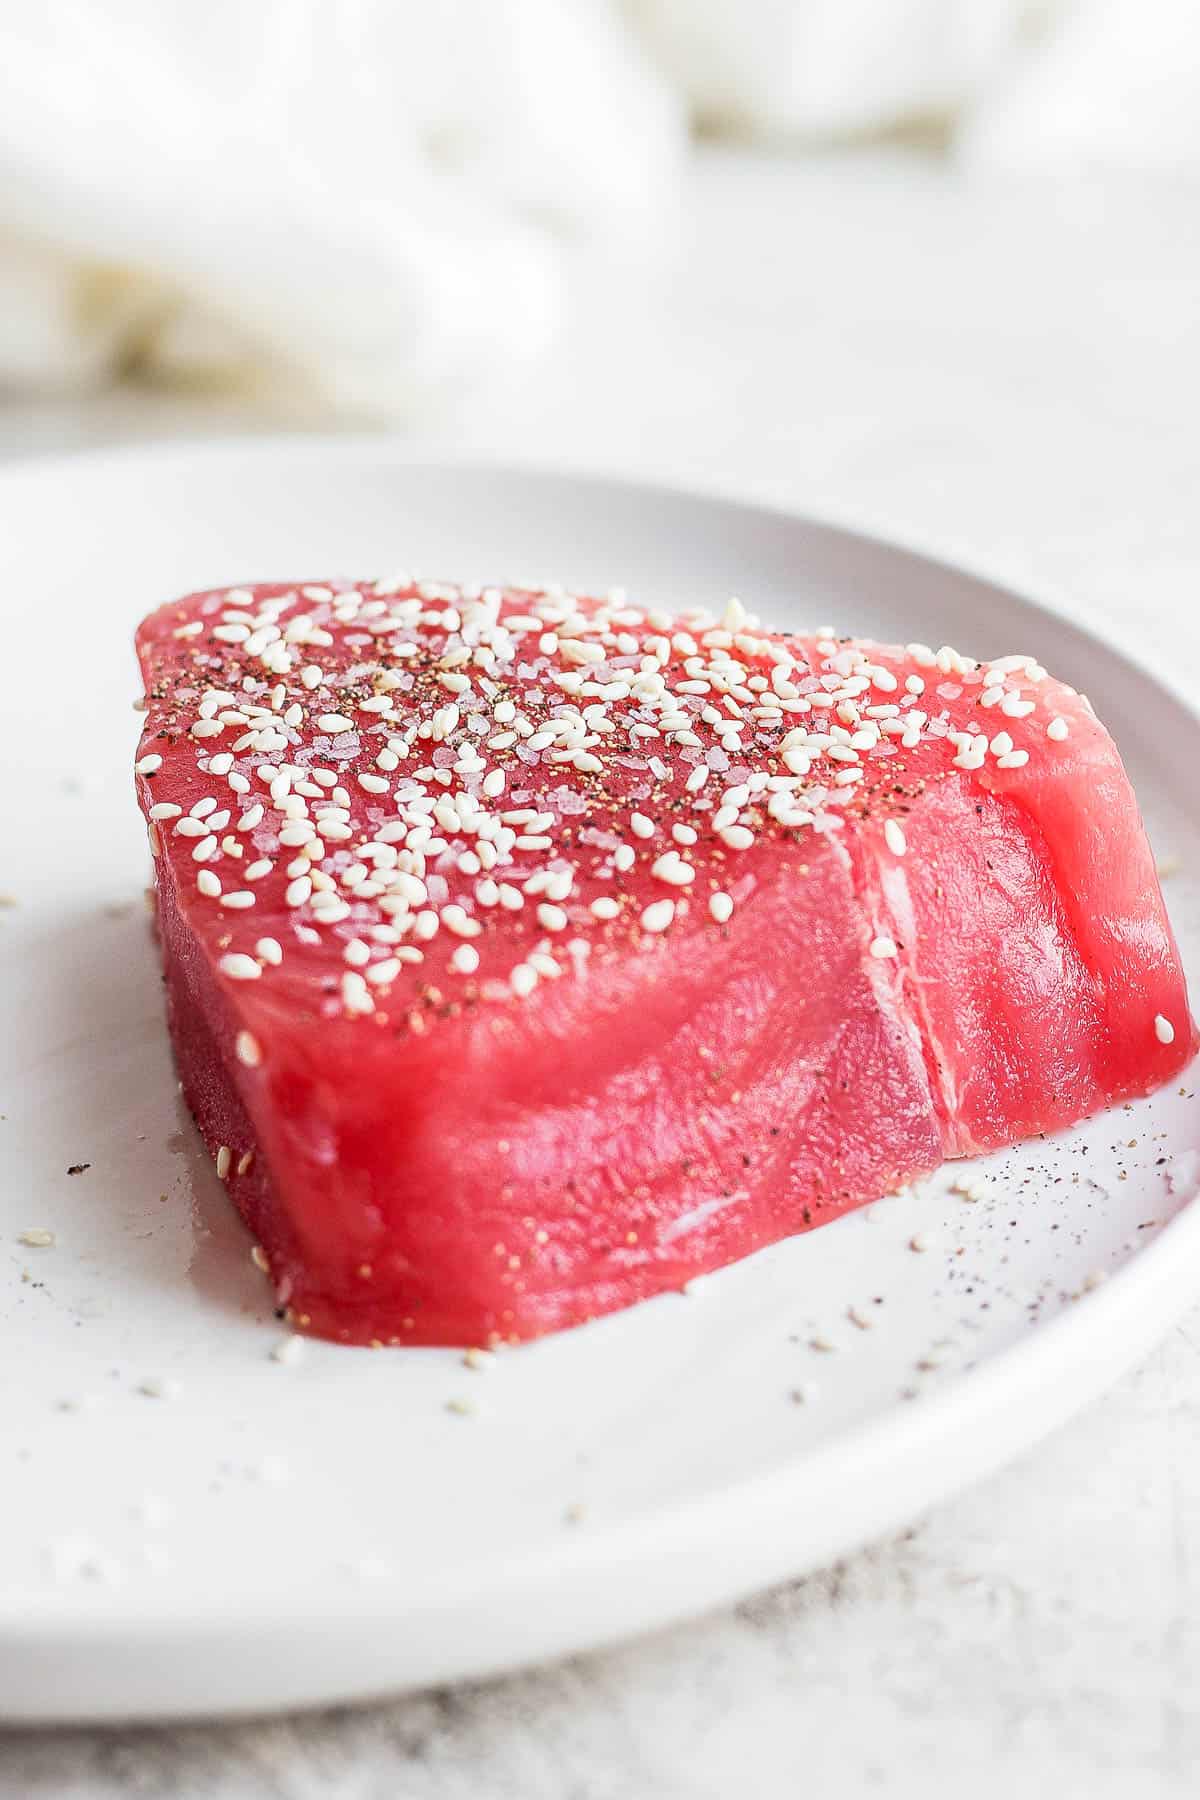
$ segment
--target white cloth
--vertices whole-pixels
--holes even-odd
[[[422,401],[543,339],[554,312],[564,238],[597,239],[631,252],[670,185],[683,134],[676,104],[606,6],[552,0],[170,0],[0,0],[0,379],[53,383],[91,377],[134,354],[154,368],[194,374],[248,365],[311,381],[334,406],[391,410]]]
[[[131,364],[159,378],[249,380],[301,392],[338,411],[396,414],[427,406],[517,363],[551,332],[573,261],[590,253],[634,272],[662,236],[689,124],[802,144],[936,124],[968,162],[1050,169],[1099,164],[1200,169],[1200,7],[1186,0],[1083,0],[1061,12],[1055,0],[444,0],[18,0],[0,0],[0,386],[58,388],[100,383]]]

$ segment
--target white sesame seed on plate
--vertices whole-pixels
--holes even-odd
[[[168,1400],[178,1397],[182,1391],[181,1385],[176,1379],[152,1377],[144,1380],[138,1384],[138,1393],[150,1398]]]
[[[17,1240],[21,1245],[31,1248],[51,1248],[56,1246],[56,1234],[51,1230],[44,1228],[31,1228],[21,1232]]]

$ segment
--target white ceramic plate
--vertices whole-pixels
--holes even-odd
[[[30,1720],[179,1716],[337,1700],[497,1669],[672,1620],[812,1566],[894,1526],[1036,1439],[1146,1351],[1200,1282],[1200,1120],[1179,1089],[983,1165],[986,1197],[968,1203],[940,1179],[712,1277],[698,1295],[672,1296],[513,1354],[479,1375],[449,1352],[360,1352],[311,1343],[294,1365],[271,1360],[280,1333],[236,1222],[176,1098],[142,890],[149,870],[128,767],[136,729],[130,632],[141,613],[175,592],[226,582],[411,568],[451,577],[619,583],[666,603],[722,602],[730,591],[785,625],[835,623],[886,638],[952,641],[976,653],[1031,651],[1088,691],[1126,750],[1161,851],[1184,859],[1168,891],[1186,956],[1200,952],[1200,909],[1186,869],[1200,867],[1200,796],[1174,772],[1200,756],[1200,722],[1181,700],[1062,618],[972,575],[867,538],[777,513],[615,483],[473,468],[416,468],[382,444],[308,442],[55,461],[0,474],[0,594],[8,662],[0,730],[6,908],[0,917],[4,1037],[0,1134],[0,1495],[0,1716]],[[54,1232],[53,1249],[21,1245],[28,1230]]]

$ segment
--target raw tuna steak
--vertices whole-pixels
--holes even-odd
[[[148,710],[136,773],[155,863],[171,1032],[186,1096],[282,1304],[299,1327],[349,1342],[477,1344],[530,1337],[622,1307],[896,1189],[942,1162],[1062,1126],[1174,1077],[1196,1047],[1185,984],[1135,800],[1114,745],[1085,700],[1024,656],[981,665],[952,651],[766,632],[733,601],[721,621],[551,592],[404,582],[250,587],[198,594],[153,613],[138,633]]]

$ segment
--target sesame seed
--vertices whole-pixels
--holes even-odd
[[[302,1358],[304,1351],[304,1340],[298,1333],[290,1333],[276,1341],[270,1353],[271,1360],[282,1365],[294,1365]]]
[[[668,900],[660,900],[649,905],[643,910],[640,921],[643,929],[650,933],[656,934],[666,932],[674,920],[675,912],[675,902]]]
[[[275,938],[268,936],[259,938],[255,946],[255,955],[265,963],[272,966],[279,966],[283,960],[283,949]]]
[[[903,857],[907,850],[907,842],[905,833],[901,825],[895,819],[888,819],[884,827],[884,835],[887,846],[897,857]]]
[[[440,914],[441,924],[454,935],[465,938],[477,936],[482,930],[480,923],[465,912],[462,906],[455,904],[443,906]]]
[[[258,1041],[250,1031],[243,1029],[238,1032],[235,1043],[236,1054],[239,1062],[248,1067],[254,1068],[260,1066],[263,1060],[261,1047]]]
[[[260,967],[253,957],[239,953],[227,953],[220,958],[219,967],[226,976],[234,980],[251,980],[258,979],[262,973]]]
[[[182,1391],[181,1383],[169,1378],[147,1378],[138,1384],[138,1392],[147,1397],[166,1400],[177,1398]]]
[[[463,943],[458,945],[452,953],[450,959],[450,965],[456,972],[467,975],[475,973],[478,968],[480,959],[479,954],[473,945]]]
[[[538,905],[536,913],[539,924],[546,930],[552,932],[559,932],[566,929],[568,924],[568,916],[562,908],[553,904],[543,903]]]
[[[156,773],[161,769],[163,760],[160,754],[150,754],[141,758],[135,765],[135,774],[148,777]]]
[[[634,811],[630,819],[630,826],[635,835],[640,838],[648,839],[654,836],[655,828],[653,821],[640,812]]]
[[[870,945],[870,953],[873,958],[880,959],[894,959],[898,957],[898,948],[894,939],[887,935],[879,935],[874,938]]]
[[[714,921],[721,925],[727,923],[734,909],[732,899],[727,893],[718,891],[711,895],[709,901],[709,912]]]
[[[510,974],[509,980],[513,993],[522,998],[531,994],[538,981],[537,969],[527,962],[517,963]]]
[[[31,1248],[51,1248],[56,1246],[56,1235],[53,1231],[43,1228],[33,1228],[22,1231],[19,1235],[17,1240],[21,1245]]]
[[[228,1146],[220,1145],[216,1153],[215,1163],[218,1179],[224,1181],[228,1175],[232,1160],[232,1154]]]
[[[660,857],[653,863],[651,873],[655,878],[668,884],[681,887],[690,885],[695,879],[695,869],[689,864],[683,861],[677,850],[671,850]]]
[[[197,877],[196,885],[200,893],[208,897],[215,897],[221,895],[221,883],[216,874],[207,869],[202,869]]]
[[[1069,725],[1067,720],[1059,715],[1051,720],[1047,726],[1046,734],[1049,739],[1056,742],[1061,742],[1069,736]]]
[[[262,1273],[270,1275],[270,1264],[265,1252],[260,1245],[254,1244],[250,1252],[250,1258],[255,1267]]]
[[[353,1015],[370,1013],[374,1011],[374,1001],[363,975],[353,970],[347,970],[341,977],[341,994],[343,1006],[347,1012]]]
[[[1173,1024],[1163,1014],[1157,1014],[1154,1023],[1155,1034],[1159,1042],[1164,1045],[1169,1045],[1174,1042],[1176,1034]]]
[[[590,905],[590,912],[597,918],[603,920],[610,920],[620,916],[620,904],[613,896],[603,895],[593,900]]]

